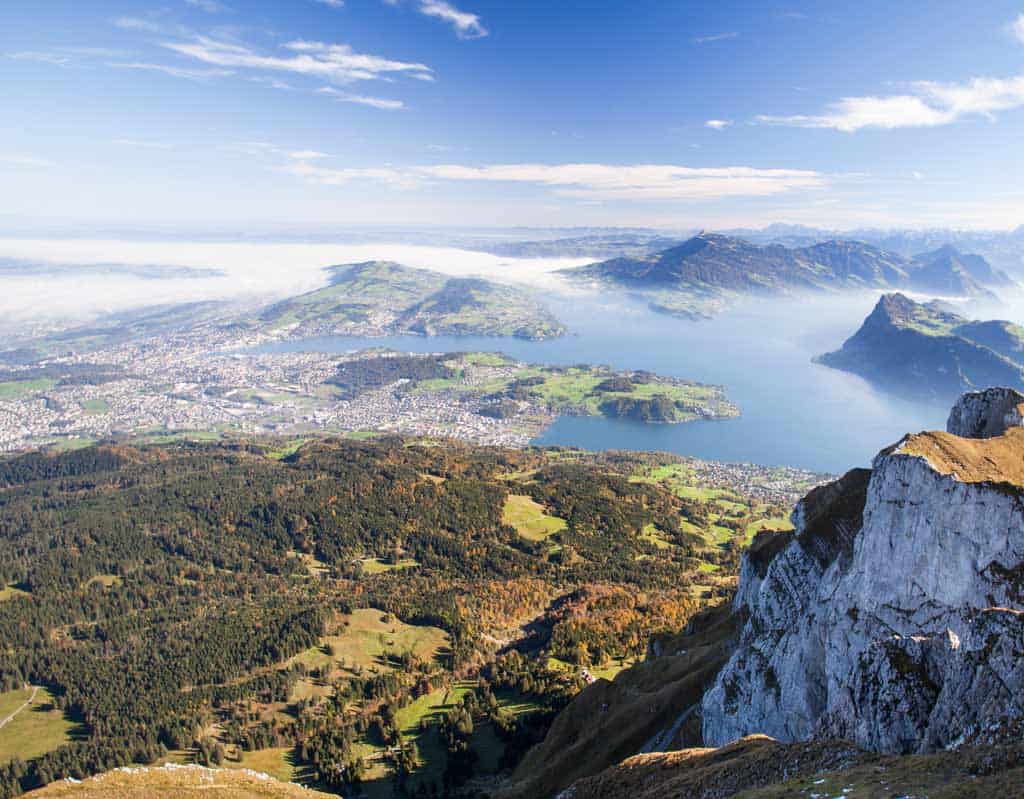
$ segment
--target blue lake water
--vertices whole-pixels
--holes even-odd
[[[264,352],[304,351],[343,352],[371,347],[386,347],[407,352],[500,351],[522,360],[548,364],[599,363],[622,369],[642,369],[726,386],[728,397],[741,408],[741,419],[660,426],[594,417],[561,417],[534,443],[600,449],[664,450],[708,459],[789,465],[834,472],[869,463],[874,454],[909,431],[943,428],[949,407],[916,403],[882,393],[859,378],[811,363],[812,356],[837,348],[860,324],[877,300],[877,294],[748,302],[709,321],[690,322],[651,312],[642,305],[625,301],[609,303],[573,298],[553,298],[551,307],[573,332],[564,338],[539,342],[486,337],[398,336],[380,338],[330,337],[278,343],[259,348]]]

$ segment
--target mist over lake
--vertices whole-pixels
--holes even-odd
[[[550,296],[550,306],[571,329],[570,336],[550,341],[443,336],[432,337],[402,336],[379,338],[329,337],[268,345],[260,351],[345,351],[382,346],[411,353],[467,350],[500,351],[526,361],[559,365],[582,363],[606,364],[617,369],[639,369],[726,386],[728,397],[738,404],[743,416],[734,420],[662,425],[599,417],[561,417],[534,443],[598,449],[664,450],[708,459],[790,465],[836,473],[868,463],[883,443],[895,442],[909,430],[942,429],[949,409],[943,405],[911,402],[879,391],[860,378],[810,362],[813,356],[837,348],[860,324],[879,297],[877,292],[747,301],[711,320],[689,321],[654,313],[641,303],[624,300],[606,301],[589,296]]]

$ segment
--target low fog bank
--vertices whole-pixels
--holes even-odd
[[[589,259],[537,258],[512,258],[447,247],[432,247],[394,243],[351,244],[301,243],[245,243],[71,239],[0,239],[0,260],[9,264],[24,264],[24,270],[0,270],[0,315],[11,321],[90,319],[100,314],[153,305],[210,300],[268,301],[316,289],[328,283],[327,266],[373,260],[389,260],[454,276],[475,276],[547,290],[562,281],[553,274],[558,270],[590,263]]]

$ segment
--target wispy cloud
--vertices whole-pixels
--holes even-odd
[[[199,9],[207,13],[214,14],[221,13],[228,10],[226,6],[216,0],[185,0],[185,4]]]
[[[887,96],[870,96],[842,98],[819,115],[776,116],[764,115],[757,117],[757,121],[766,124],[811,128],[827,128],[845,132],[854,132],[866,128],[890,129],[914,127],[933,127],[951,124],[966,117],[979,116],[994,119],[997,112],[1012,110],[1024,106],[1024,75],[1010,78],[976,78],[964,83],[918,82],[911,84],[909,93]]]
[[[329,95],[342,102],[364,105],[383,110],[399,110],[405,108],[404,104],[401,100],[382,98],[356,94],[340,91],[331,87],[323,87],[315,91],[316,93]]]
[[[94,58],[109,58],[128,57],[132,54],[127,51],[109,48],[95,47],[64,47],[46,51],[21,51],[5,53],[4,56],[13,60],[30,61],[60,67],[70,66],[78,62]]]
[[[370,96],[350,94],[337,98],[342,102],[364,105],[383,110],[399,110],[404,108],[404,103],[399,100],[380,98]]]
[[[795,190],[820,188],[826,184],[826,176],[816,171],[784,169],[760,169],[748,167],[696,168],[672,165],[625,165],[584,164],[523,164],[480,166],[445,165],[416,168],[417,174],[445,180],[531,183],[555,188],[559,194],[590,199],[661,200],[690,200],[773,195]]]
[[[705,127],[715,130],[721,130],[727,128],[733,124],[731,120],[715,119],[710,119],[705,122]]]
[[[458,35],[462,38],[479,38],[487,36],[489,32],[483,25],[478,15],[461,10],[443,0],[419,0],[418,9],[421,14],[440,19],[452,25]]]
[[[732,31],[722,33],[703,36],[693,38],[692,41],[695,44],[703,44],[710,43],[738,38],[738,32]]]
[[[36,51],[20,51],[5,54],[7,58],[24,61],[30,61],[58,66],[67,66],[71,61],[71,57],[60,53]]]
[[[433,80],[433,71],[426,64],[400,61],[354,52],[350,46],[342,44],[330,44],[312,41],[294,41],[283,45],[289,55],[264,55],[241,45],[200,36],[189,42],[164,42],[163,47],[215,66],[286,72],[317,77],[343,84],[363,80],[381,79],[393,75],[403,75],[426,80]]]
[[[404,189],[416,188],[426,181],[521,183],[552,189],[556,194],[585,200],[661,201],[668,200],[709,200],[742,197],[770,196],[798,190],[818,189],[828,184],[827,176],[817,171],[785,169],[760,169],[748,167],[698,168],[670,165],[540,164],[513,164],[478,166],[451,165],[367,168],[334,168],[315,162],[313,158],[293,158],[281,167],[284,171],[310,182],[323,185],[343,185],[359,181],[373,181]]]
[[[291,151],[286,154],[290,158],[298,160],[310,160],[331,157],[327,154],[319,151],[306,149],[306,150]]]
[[[164,31],[164,27],[158,23],[150,20],[136,17],[124,16],[113,19],[112,23],[115,26],[127,30],[134,30],[155,33],[160,33]]]
[[[6,153],[0,152],[0,165],[31,168],[43,168],[50,167],[54,165],[52,161],[29,154],[19,153]]]
[[[267,86],[274,89],[290,91],[296,88],[287,82],[268,76],[257,76],[248,76],[247,80]]]
[[[1024,13],[1021,13],[1011,25],[1011,31],[1020,42],[1024,44]]]
[[[311,160],[298,159],[285,164],[281,169],[312,184],[335,186],[346,185],[355,182],[371,182],[382,183],[395,188],[406,189],[415,188],[420,182],[415,174],[405,171],[386,167],[380,168],[331,168],[319,165]]]
[[[175,77],[193,80],[203,80],[214,77],[228,76],[234,74],[232,70],[216,69],[191,69],[162,64],[143,62],[112,62],[107,65],[114,68],[160,72]]]
[[[125,146],[146,149],[167,150],[174,149],[174,145],[164,142],[126,138],[113,139],[113,143],[121,146]]]
[[[312,0],[314,2],[334,8],[339,8],[344,6],[344,0]]]

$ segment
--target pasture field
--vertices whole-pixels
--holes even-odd
[[[546,514],[544,507],[527,495],[511,495],[507,498],[503,511],[503,522],[515,528],[521,537],[530,541],[542,541],[566,528],[566,520]]]
[[[302,662],[307,668],[338,670],[352,673],[356,669],[363,671],[387,671],[392,669],[391,659],[409,651],[423,660],[430,661],[449,646],[449,635],[437,627],[408,625],[382,611],[374,609],[358,609],[349,616],[343,617],[335,634],[324,636],[317,645],[295,655],[288,663]]]
[[[379,574],[391,571],[404,569],[413,568],[419,565],[416,560],[407,558],[399,560],[395,563],[389,563],[379,558],[366,558],[361,561],[363,568],[363,572],[370,575]]]
[[[65,718],[63,712],[55,708],[53,696],[48,689],[40,686],[29,706],[24,704],[33,696],[34,688],[22,689],[0,693],[0,723],[10,718],[0,729],[0,764],[16,758],[26,761],[53,750],[70,741],[76,725]]]

